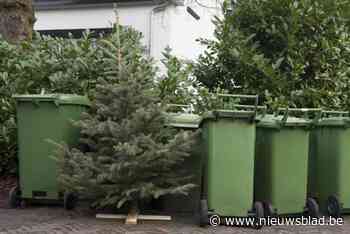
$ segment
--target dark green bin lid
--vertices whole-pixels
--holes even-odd
[[[311,125],[312,121],[313,120],[308,119],[289,116],[288,116],[285,120],[283,115],[279,115],[267,114],[268,115],[261,116],[257,116],[258,123],[256,127],[276,128],[285,127],[307,127]]]
[[[331,117],[327,118],[323,118],[318,121],[317,126],[348,126],[350,123],[350,118],[348,117]]]
[[[350,119],[349,112],[345,111],[322,111],[322,116],[317,122],[317,126],[337,126],[348,127],[350,123]]]
[[[188,128],[195,129],[199,128],[199,125],[201,121],[201,117],[199,115],[188,113],[167,113],[166,116],[166,125],[169,126],[180,128]]]
[[[12,97],[18,101],[21,102],[53,102],[58,105],[64,104],[69,105],[74,105],[91,106],[91,104],[89,100],[86,96],[82,96],[70,94],[40,94],[36,95],[13,95]]]

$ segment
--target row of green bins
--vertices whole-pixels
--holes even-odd
[[[17,207],[20,202],[31,201],[51,201],[64,200],[65,208],[73,208],[75,199],[73,194],[65,194],[59,189],[57,180],[58,174],[57,164],[53,156],[55,146],[47,141],[50,139],[55,142],[60,143],[64,142],[71,146],[77,145],[79,140],[79,129],[73,127],[71,121],[80,119],[82,112],[86,111],[90,105],[89,101],[86,97],[73,95],[24,95],[14,96],[17,102],[18,143],[19,151],[18,155],[19,161],[19,186],[12,188],[9,195],[9,202],[11,207]]]
[[[255,172],[255,199],[263,201],[265,216],[300,214],[306,212],[311,216],[317,217],[319,213],[319,209],[316,201],[312,198],[307,198],[308,157],[309,151],[309,136],[313,121],[308,116],[308,112],[320,112],[320,110],[308,109],[280,109],[278,113],[271,115],[262,115],[258,116],[259,122],[257,126]],[[299,113],[303,113],[301,117],[297,117]]]
[[[350,147],[347,143],[350,138],[349,119],[349,112],[322,111],[313,109],[288,109],[280,110],[284,114],[268,115],[264,114],[257,117],[258,105],[258,97],[247,95],[218,95],[222,98],[235,99],[255,99],[255,105],[243,105],[233,104],[231,109],[219,109],[206,113],[203,119],[197,115],[181,112],[168,113],[168,125],[183,130],[195,131],[202,126],[202,145],[204,161],[200,154],[192,156],[185,164],[186,169],[194,175],[194,183],[201,186],[186,198],[182,197],[172,197],[166,198],[168,210],[194,211],[200,196],[201,225],[207,224],[209,211],[222,216],[232,216],[243,217],[247,216],[283,215],[307,212],[313,216],[318,216],[318,203],[322,210],[333,216],[338,216],[342,213],[350,211],[350,189],[347,185],[347,181],[350,162]],[[90,104],[86,97],[71,95],[23,95],[14,97],[17,101],[18,140],[19,144],[19,186],[12,189],[9,196],[10,205],[16,208],[20,201],[51,200],[64,200],[65,208],[73,208],[75,199],[74,194],[64,194],[59,189],[57,180],[58,170],[56,161],[52,158],[54,146],[47,141],[64,142],[71,146],[78,145],[79,130],[73,127],[71,121],[80,119],[81,114],[87,110]],[[309,118],[309,112],[321,113],[321,116],[314,114],[314,119]],[[304,113],[304,117],[296,117],[291,113]],[[183,210],[177,208],[183,206]]]
[[[258,100],[258,96],[242,95],[219,95],[220,98],[235,99],[241,99],[245,98],[255,100],[255,105],[234,105],[234,109],[227,109],[227,108],[211,111],[205,114],[201,123],[202,130],[203,152],[205,160],[204,182],[205,186],[202,199],[200,205],[200,224],[203,226],[208,223],[208,217],[210,213],[222,216],[229,216],[244,217],[248,216],[263,217],[263,207],[261,202],[254,202],[253,192],[254,188],[254,160],[255,148],[256,118]]]
[[[201,183],[202,164],[201,159],[202,158],[198,147],[194,151],[192,155],[184,161],[183,166],[181,170],[192,177],[190,182],[196,185],[196,188],[192,189],[187,196],[183,195],[167,195],[161,198],[161,207],[165,212],[188,213],[193,213],[197,212],[200,199]],[[189,105],[183,105],[169,104],[167,113],[166,124],[167,126],[176,128],[180,131],[198,131],[201,118],[199,115],[191,113]]]
[[[321,117],[311,135],[310,161],[309,182],[308,191],[309,195],[317,200],[322,211],[332,216],[339,217],[342,213],[346,213],[350,211],[350,187],[348,181],[350,177],[350,120],[348,112],[327,111],[323,111]]]

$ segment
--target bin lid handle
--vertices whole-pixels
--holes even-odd
[[[166,110],[173,108],[177,109],[181,109],[181,112],[188,113],[192,114],[193,113],[193,109],[191,105],[177,104],[167,104],[166,106]],[[185,108],[188,111],[184,111]],[[177,111],[174,113],[178,113]]]
[[[313,121],[318,121],[321,115],[322,111],[322,109],[318,108],[290,108],[286,107],[288,108],[278,108],[277,113],[276,111],[275,116],[279,115],[282,112],[284,112],[283,116],[280,122],[280,123],[283,127],[286,123],[291,112],[292,113],[300,113],[304,114],[304,118],[309,119],[309,113],[316,113],[314,119],[313,117]]]
[[[257,95],[249,95],[231,94],[225,94],[219,93],[216,95],[220,98],[238,99],[249,99],[254,100],[254,105],[247,105],[233,104],[232,107],[240,108],[245,109],[253,109],[255,113],[254,116],[256,115],[258,107],[259,100],[259,96]],[[225,109],[225,106],[223,106],[223,109]]]

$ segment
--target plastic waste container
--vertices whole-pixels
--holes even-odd
[[[202,164],[201,159],[201,155],[199,151],[199,145],[193,150],[193,154],[183,162],[180,169],[185,170],[187,174],[192,176],[190,183],[196,184],[196,187],[190,191],[188,195],[166,195],[161,199],[162,207],[166,212],[187,213],[195,213],[198,209],[198,205],[200,200]],[[199,128],[199,124],[201,120],[201,117],[188,111],[189,107],[188,105],[181,105],[169,104],[167,115],[167,126],[173,127],[179,130],[190,131],[197,131]]]
[[[55,146],[48,142],[49,139],[59,143],[64,142],[71,146],[77,145],[79,138],[79,130],[72,125],[72,120],[79,120],[82,113],[86,111],[90,104],[88,99],[84,96],[52,94],[50,95],[22,95],[14,96],[17,102],[18,143],[19,150],[18,154],[19,164],[19,187],[12,188],[9,197],[10,206],[14,207],[18,206],[19,202],[32,201],[42,201],[63,200],[66,208],[73,208],[75,200],[72,194],[64,194],[59,190],[57,180],[58,172],[57,164],[53,156]]]
[[[258,201],[254,202],[253,194],[255,142],[255,132],[256,128],[255,119],[258,101],[258,96],[252,95],[219,95],[219,97],[234,100],[238,98],[241,100],[245,98],[254,100],[256,105],[242,105],[234,104],[232,109],[219,109],[211,111],[204,115],[201,123],[202,131],[203,148],[205,157],[205,167],[204,176],[205,186],[202,199],[200,205],[200,225],[203,226],[208,223],[209,214],[216,214],[220,216],[232,216],[241,217],[254,216],[259,218],[264,216],[262,203]]]
[[[315,198],[319,203],[321,211],[335,217],[339,217],[343,213],[349,213],[350,209],[350,188],[349,184],[350,172],[350,123],[349,112],[323,111],[322,116],[319,120],[316,127],[311,134],[310,165],[309,182],[308,191],[310,196]]]
[[[255,192],[255,199],[263,201],[265,216],[284,215],[288,215],[305,213],[313,217],[319,217],[319,208],[316,201],[312,198],[307,198],[308,161],[309,147],[309,138],[312,121],[307,115],[310,112],[319,112],[322,110],[308,109],[280,109],[278,113],[283,113],[283,115],[263,115],[259,116],[259,121],[257,125],[256,141],[255,176]],[[303,113],[301,117],[297,114]]]

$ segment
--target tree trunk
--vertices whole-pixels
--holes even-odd
[[[16,43],[23,40],[31,40],[32,37],[34,21],[35,21],[34,12],[32,4],[32,0],[0,0],[0,33],[4,39],[12,43]]]

